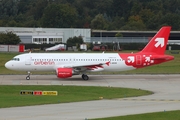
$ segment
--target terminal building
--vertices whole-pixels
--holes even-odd
[[[39,44],[49,44],[62,43],[66,43],[66,41],[70,38],[75,36],[77,37],[81,36],[86,43],[88,37],[89,39],[91,36],[91,29],[87,29],[73,28],[32,28],[14,27],[0,27],[0,33],[5,32],[9,32],[11,31],[17,35],[21,40],[23,45],[24,44],[28,44],[32,43]]]

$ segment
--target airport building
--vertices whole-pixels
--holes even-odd
[[[91,36],[91,29],[72,28],[32,28],[14,27],[0,27],[0,32],[8,32],[12,31],[14,33],[18,35],[21,40],[23,44],[33,43],[38,44],[49,44],[62,43],[66,43],[67,39],[69,39],[71,37],[77,36],[75,37],[81,36],[83,38],[84,42],[87,42],[87,38],[88,40]]]
[[[0,33],[3,32],[9,32],[11,31],[19,36],[22,42],[22,44],[34,43],[37,44],[45,44],[66,43],[68,38],[72,37],[77,36],[75,37],[81,36],[86,44],[87,42],[92,43],[146,43],[155,35],[157,31],[115,31],[95,30],[91,30],[90,28],[86,29],[82,28],[35,28],[15,27],[0,27]],[[180,44],[180,31],[171,31],[171,33],[169,39],[169,43],[174,44]],[[115,37],[116,32],[117,33],[119,32],[124,36],[122,37]]]

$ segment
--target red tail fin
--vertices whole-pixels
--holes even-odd
[[[162,27],[150,41],[141,52],[145,52],[148,53],[146,52],[150,53],[149,52],[158,54],[163,55],[164,55],[166,48],[169,37],[170,32],[171,28],[170,26],[164,26],[166,27]]]

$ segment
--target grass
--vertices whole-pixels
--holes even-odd
[[[122,98],[126,97],[139,96],[152,94],[152,92],[143,90],[133,89],[121,88],[105,87],[101,87],[81,86],[54,86],[56,85],[48,86],[33,86],[27,85],[29,86],[21,85],[2,85],[0,89],[0,96],[1,94],[0,101],[0,108],[12,107],[23,106],[37,105],[48,104],[64,103],[73,102],[83,101],[98,100],[101,98],[99,97],[103,97],[103,99],[107,99]],[[42,96],[24,95],[20,95],[20,91],[22,90],[32,90],[51,91],[58,91],[58,95],[56,96]]]
[[[88,73],[91,74],[179,74],[180,72],[179,67],[180,69],[180,54],[172,54],[172,55],[176,58],[172,61],[171,61],[157,65],[147,67],[135,70],[128,71],[116,72],[104,72]],[[25,72],[13,71],[6,69],[4,65],[7,61],[11,59],[16,55],[18,55],[18,53],[0,53],[0,74],[28,74]],[[32,74],[52,74],[52,72],[35,72]],[[170,52],[170,51],[165,52],[168,54],[171,54]],[[122,51],[125,52],[131,52],[129,51]],[[97,53],[96,51],[95,53]]]
[[[105,118],[95,119],[90,119],[93,120],[180,120],[180,110],[176,110],[178,111],[167,111],[163,112],[149,113],[145,114],[133,115],[124,116],[114,117]]]
[[[14,58],[14,56],[19,54],[17,53],[0,53],[0,74],[8,73],[9,71],[10,70],[6,69],[4,65],[7,61],[12,59],[13,56]]]

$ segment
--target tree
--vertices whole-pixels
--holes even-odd
[[[48,1],[44,0],[38,0],[34,3],[36,4],[32,6],[28,12],[27,11],[28,16],[33,16],[34,19],[37,20],[41,19],[43,15],[44,10],[47,6],[48,5]]]
[[[105,29],[106,24],[107,26],[107,21],[105,20],[103,15],[101,14],[96,15],[95,17],[91,22],[91,28],[96,29]]]
[[[139,15],[144,23],[148,22],[150,18],[151,18],[155,15],[154,14],[150,9],[142,9],[139,13]]]
[[[147,21],[146,22],[146,26],[148,30],[158,30],[160,26],[158,25],[162,25],[161,22],[162,17],[164,16],[160,10],[159,12],[158,12],[154,15]]]
[[[1,0],[0,3],[0,18],[4,18],[2,19],[7,18],[8,18],[12,16],[14,16],[18,14],[18,3],[17,5],[18,2],[14,0]]]
[[[171,13],[168,13],[162,17],[161,22],[161,26],[162,24],[165,25],[171,25],[173,29],[180,30],[180,20],[179,22],[180,16],[179,15]]]
[[[112,14],[112,10],[111,10],[113,2],[113,0],[100,0],[96,1],[96,5],[95,3],[96,6],[94,7],[98,9],[96,10],[100,13],[106,13],[108,16]]]
[[[42,19],[42,26],[44,27],[61,28],[66,28],[75,27],[75,24],[77,16],[76,9],[71,6],[67,4],[54,4],[54,3],[49,5],[45,8],[44,13]]]
[[[130,10],[129,8],[132,8],[128,5],[130,5],[128,2],[128,0],[113,0],[112,6],[111,10],[112,8],[113,14],[114,16],[119,15],[117,16],[124,17],[126,18],[127,17]]]
[[[0,33],[0,44],[8,44],[15,45],[20,43],[21,41],[19,37],[15,34],[12,32],[9,32],[5,33]]]
[[[119,32],[115,34],[115,37],[123,37],[123,34]]]
[[[125,26],[124,26],[120,29],[131,30],[145,30],[146,28],[146,27],[141,18],[139,15],[135,15],[137,16],[130,16],[128,21]]]
[[[69,38],[67,41],[67,47],[69,47],[76,46],[78,50],[80,48],[80,44],[81,44],[85,43],[83,42],[83,38],[81,36],[77,37],[76,36],[72,38]]]
[[[145,30],[157,30],[160,26],[165,25],[172,25],[173,30],[179,30],[180,26],[179,20],[180,8],[180,0],[0,0],[0,27],[35,27],[58,28],[71,28],[75,27],[82,28],[82,27],[87,28],[91,27],[93,29],[104,29],[109,30],[116,29]],[[133,16],[139,16],[142,21],[128,21]]]
[[[125,25],[125,19],[122,17],[117,16],[115,17],[114,18],[112,22],[112,27],[115,29],[119,29],[123,26]]]

